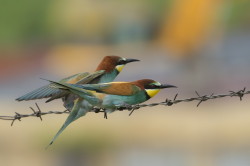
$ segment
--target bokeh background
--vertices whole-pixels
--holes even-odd
[[[214,94],[226,93],[230,90],[239,90],[245,87],[250,88],[250,0],[244,0],[122,0],[118,1],[114,0],[45,0],[41,1],[33,0],[2,0],[0,7],[0,115],[12,115],[16,112],[23,113],[31,113],[30,107],[37,101],[43,111],[55,110],[60,111],[64,110],[60,100],[45,104],[44,100],[24,102],[18,102],[14,99],[47,83],[39,78],[45,78],[55,80],[77,73],[87,71],[93,71],[104,56],[109,55],[117,55],[128,58],[138,58],[141,62],[128,64],[116,80],[121,81],[129,81],[145,78],[151,78],[162,82],[176,85],[179,89],[169,89],[161,91],[159,95],[146,103],[165,101],[166,97],[172,99],[177,92],[180,98],[193,97],[195,90],[202,94]],[[47,151],[43,150],[66,119],[66,115],[52,115],[44,116],[42,122],[37,118],[26,118],[10,127],[10,121],[0,121],[0,164],[7,166],[96,166],[202,166],[250,166],[250,160],[250,99],[247,95],[241,102],[236,98],[219,99],[203,103],[197,108],[195,103],[182,103],[169,107],[160,106],[149,108],[144,108],[128,117],[128,112],[116,112],[110,115],[108,120],[103,119],[103,115],[91,113],[70,125],[52,146]]]

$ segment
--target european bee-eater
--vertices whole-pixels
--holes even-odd
[[[55,140],[60,134],[68,125],[82,116],[84,116],[87,112],[91,110],[92,107],[90,103],[82,98],[78,98],[75,94],[71,94],[67,91],[53,88],[54,84],[52,83],[31,92],[15,100],[21,101],[24,100],[32,100],[37,99],[46,98],[50,97],[51,98],[45,102],[51,101],[55,99],[62,98],[64,103],[65,108],[71,111],[65,122],[56,135],[53,140]],[[140,60],[135,59],[128,59],[117,56],[105,56],[101,62],[98,66],[95,72],[91,74],[86,72],[77,74],[63,79],[58,82],[62,83],[83,84],[103,83],[108,82],[112,82],[122,70],[124,66],[128,63],[138,61]],[[54,142],[52,140],[51,144]]]
[[[132,105],[141,103],[155,96],[161,89],[166,88],[177,87],[172,85],[166,84],[162,84],[153,80],[149,79],[142,79],[144,80],[139,80],[132,82],[115,82],[95,84],[88,84],[80,85],[63,83],[47,80],[54,84],[53,88],[66,90],[80,97],[74,101],[78,104],[73,107],[80,107],[82,105],[89,110],[92,110],[94,106],[100,107],[105,109],[105,113],[110,113],[115,111],[117,107],[126,107]],[[67,126],[68,124],[64,123],[62,127],[54,137],[49,145],[51,145]]]
[[[141,103],[155,96],[161,89],[166,88],[176,88],[176,86],[167,84],[162,84],[153,80],[149,79],[144,79],[131,82],[115,82],[95,84],[87,84],[81,85],[62,83],[51,81],[49,82],[56,84],[55,88],[66,90],[70,91],[70,92],[79,96],[89,102],[93,106],[104,108],[106,113],[110,113],[116,110],[117,107],[124,107],[132,105]]]
[[[51,81],[50,82],[54,85],[53,88],[66,90],[80,97],[74,101],[80,104],[74,105],[79,108],[82,105],[89,110],[92,110],[94,106],[100,107],[105,109],[105,113],[110,113],[115,111],[117,107],[124,107],[132,105],[141,103],[151,98],[157,94],[161,89],[166,88],[177,87],[175,86],[166,84],[162,84],[153,80],[149,79],[142,79],[144,80],[139,80],[132,82],[115,82],[95,84],[88,84],[80,85],[63,83]],[[68,124],[64,123],[62,127],[54,137],[49,145],[51,145],[55,140],[62,132],[66,127],[63,126]]]
[[[60,83],[81,84],[102,83],[108,82],[112,82],[122,70],[124,66],[128,63],[138,61],[140,60],[135,59],[127,59],[117,56],[105,56],[101,62],[98,66],[94,73],[91,74],[87,72],[81,73],[76,74],[63,79],[59,81]],[[49,85],[44,86],[24,95],[16,99],[18,101],[40,99],[44,98],[48,98],[51,97],[45,102],[49,102],[55,99],[62,98],[63,98],[64,102],[64,106],[68,109],[72,109],[72,101],[70,101],[76,99],[71,99],[68,92],[53,88],[53,84],[49,84]],[[67,101],[69,100],[70,102]]]

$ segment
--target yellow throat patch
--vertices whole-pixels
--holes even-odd
[[[154,97],[160,90],[161,89],[145,89],[146,93],[148,94],[150,98]]]
[[[125,65],[117,65],[116,68],[119,72],[121,72]]]

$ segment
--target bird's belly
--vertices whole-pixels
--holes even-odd
[[[146,94],[142,94],[140,93],[132,96],[128,96],[112,95],[106,95],[103,99],[103,107],[114,107],[128,105],[132,105],[141,103],[147,100],[146,96],[144,95]]]

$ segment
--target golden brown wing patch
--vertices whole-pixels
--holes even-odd
[[[126,82],[114,82],[110,84],[110,86],[100,91],[104,92],[103,93],[115,95],[120,95],[127,96],[135,94],[137,91],[138,93],[139,88],[133,84]]]

